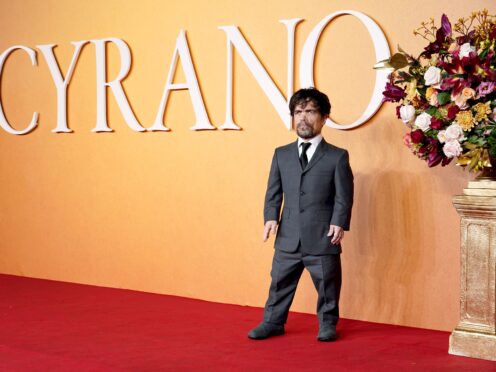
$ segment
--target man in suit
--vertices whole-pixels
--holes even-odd
[[[349,230],[353,200],[353,176],[349,163],[348,151],[327,143],[322,137],[321,131],[330,113],[331,106],[328,97],[313,87],[297,91],[290,99],[289,107],[298,138],[296,142],[277,148],[273,156],[265,199],[264,214],[265,225],[263,238],[266,242],[270,234],[277,234],[271,273],[271,282],[268,299],[265,306],[263,322],[247,334],[249,338],[257,340],[284,334],[284,327],[297,285],[304,268],[308,270],[318,293],[317,312],[319,323],[318,341],[333,341],[337,338],[336,327],[339,317],[339,301],[341,282],[340,244],[345,230]]]

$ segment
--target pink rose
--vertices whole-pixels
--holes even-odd
[[[437,137],[439,141],[439,142],[444,143],[447,141],[446,134],[446,130],[441,130],[440,132],[439,130]]]
[[[465,87],[462,91],[461,93],[456,96],[451,96],[451,100],[455,102],[455,103],[459,108],[463,110],[468,108],[467,100],[474,98],[476,94],[475,90],[471,88]]]
[[[461,94],[466,100],[474,98],[476,94],[476,92],[474,89],[467,87],[466,87],[462,90]]]
[[[416,117],[415,124],[415,125],[423,131],[425,132],[426,131],[429,129],[430,129],[430,125],[432,116],[425,112]]]
[[[459,141],[463,140],[464,136],[463,130],[459,124],[453,123],[447,128],[445,132],[446,140],[447,142],[452,141]]]
[[[464,97],[463,97],[461,93],[456,96],[451,96],[451,99],[455,104],[458,108],[462,110],[468,108],[467,99]]]
[[[455,140],[451,140],[453,141],[448,141],[444,144],[443,149],[443,153],[447,156],[445,157],[451,158],[456,157],[460,155],[462,151],[462,148],[459,142]]]

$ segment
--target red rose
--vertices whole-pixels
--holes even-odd
[[[416,130],[411,132],[410,137],[411,135],[411,142],[415,144],[418,144],[422,142],[425,138],[425,136],[422,130],[418,129]]]
[[[431,120],[431,125],[429,126],[433,129],[438,130],[442,129],[443,125],[443,121],[437,118],[433,117]]]
[[[448,108],[448,112],[447,117],[449,120],[453,120],[456,116],[460,110],[460,109],[457,105],[453,105]]]

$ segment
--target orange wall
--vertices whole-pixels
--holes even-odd
[[[263,197],[273,148],[294,140],[294,133],[287,130],[240,58],[235,58],[234,113],[242,131],[189,131],[195,120],[187,91],[172,93],[165,119],[171,133],[136,133],[127,127],[113,97],[109,95],[109,123],[115,133],[91,133],[96,121],[95,50],[92,44],[83,49],[69,91],[69,124],[74,134],[51,134],[56,122],[56,92],[46,64],[38,50],[39,67],[32,67],[26,55],[17,51],[6,63],[2,80],[2,99],[8,119],[19,129],[26,126],[35,110],[40,112],[39,128],[26,136],[14,136],[0,129],[0,272],[4,273],[154,292],[262,307],[268,290],[272,243],[261,243]],[[60,66],[65,73],[73,53],[72,41],[117,37],[126,41],[132,50],[133,68],[123,85],[136,115],[145,128],[154,122],[179,29],[185,28],[205,102],[213,125],[221,126],[225,113],[226,35],[217,26],[237,25],[283,92],[286,88],[286,29],[278,20],[300,17],[306,19],[297,29],[296,62],[309,31],[327,14],[344,9],[358,10],[372,17],[383,29],[394,52],[397,44],[417,55],[425,43],[411,31],[431,15],[439,20],[444,10],[452,20],[484,7],[496,13],[495,1],[309,1],[166,1],[1,1],[0,2],[0,52],[18,43],[33,48],[39,44],[55,43]],[[459,219],[451,203],[451,196],[460,193],[471,176],[454,166],[430,169],[413,157],[401,142],[405,127],[395,117],[393,104],[385,104],[369,123],[349,132],[326,128],[323,135],[331,142],[349,150],[356,179],[356,201],[351,230],[345,238],[343,258],[344,271],[342,317],[438,329],[451,330],[458,321],[459,273]],[[323,33],[316,59],[316,86],[328,93],[333,104],[332,118],[339,122],[350,122],[362,114],[372,92],[374,55],[369,36],[359,21],[350,16],[337,19]],[[304,275],[292,310],[314,313],[316,295],[308,275]],[[117,74],[116,49],[109,46],[109,77]]]

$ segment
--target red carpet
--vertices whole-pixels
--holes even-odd
[[[317,324],[315,316],[296,313],[290,315],[286,335],[263,341],[251,341],[246,336],[247,331],[260,321],[263,309],[220,304],[169,296],[4,275],[0,275],[0,370],[5,371],[218,371],[422,371],[496,371],[496,363],[468,358],[452,356],[447,353],[449,333],[342,319],[340,323],[340,340],[333,343],[320,343],[316,341]]]

